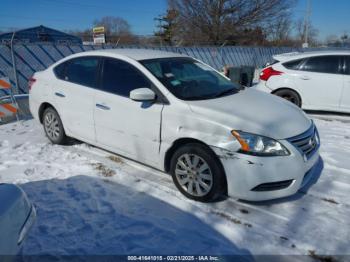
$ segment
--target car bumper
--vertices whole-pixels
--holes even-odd
[[[260,81],[255,85],[250,88],[253,88],[257,90],[269,93],[273,92],[272,91],[271,89],[267,87],[266,82],[267,81]]]
[[[274,199],[289,196],[294,194],[309,182],[313,176],[319,159],[319,149],[317,148],[309,159],[305,160],[302,154],[290,143],[286,140],[281,141],[287,147],[291,154],[287,156],[265,157],[253,156],[239,153],[231,154],[218,153],[219,149],[215,149],[221,160],[226,174],[228,194],[230,196],[245,200],[254,201],[260,201]]]
[[[39,105],[38,101],[37,101],[31,96],[29,96],[29,108],[30,112],[32,115],[34,119],[39,120]]]

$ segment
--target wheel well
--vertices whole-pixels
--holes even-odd
[[[177,140],[172,144],[172,145],[167,151],[165,155],[164,166],[166,172],[169,172],[170,170],[170,166],[171,158],[177,149],[187,144],[192,143],[196,143],[204,145],[212,151],[209,146],[199,140],[191,138],[181,138]]]
[[[44,102],[46,103],[42,103],[39,108],[38,116],[39,116],[40,123],[43,123],[43,114],[45,110],[46,109],[50,107],[54,108],[50,103]]]
[[[203,142],[199,140],[192,138],[181,138],[177,140],[172,144],[172,145],[167,151],[165,155],[164,166],[165,172],[169,172],[170,170],[170,165],[171,159],[176,150],[181,147],[187,144],[194,143],[200,144],[203,145],[216,157],[221,168],[224,173],[225,181],[225,190],[227,194],[227,185],[226,174],[221,162],[214,151],[206,144]]]
[[[302,99],[299,93],[300,92],[298,92],[295,90],[290,88],[284,87],[280,88],[279,88],[275,90],[272,92],[270,93],[273,94],[274,94],[278,92],[279,91],[288,90],[296,94],[297,94],[298,97],[300,101],[300,105],[302,105]]]

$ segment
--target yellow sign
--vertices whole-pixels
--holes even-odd
[[[103,34],[105,32],[105,28],[102,26],[100,27],[94,27],[93,29],[93,33],[96,34]]]

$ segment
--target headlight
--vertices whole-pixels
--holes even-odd
[[[286,147],[285,147],[279,142],[271,138],[266,137],[245,132],[241,131],[237,131],[233,130],[231,132],[233,136],[237,139],[241,146],[240,152],[243,153],[260,156],[285,156],[291,154]]]

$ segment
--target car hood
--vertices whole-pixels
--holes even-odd
[[[277,139],[283,139],[295,136],[300,134],[307,130],[311,125],[311,121],[302,110],[291,103],[283,99],[273,95],[250,88],[235,94],[215,99],[196,101],[188,101],[188,104],[194,113],[228,127],[234,129],[261,135]]]

